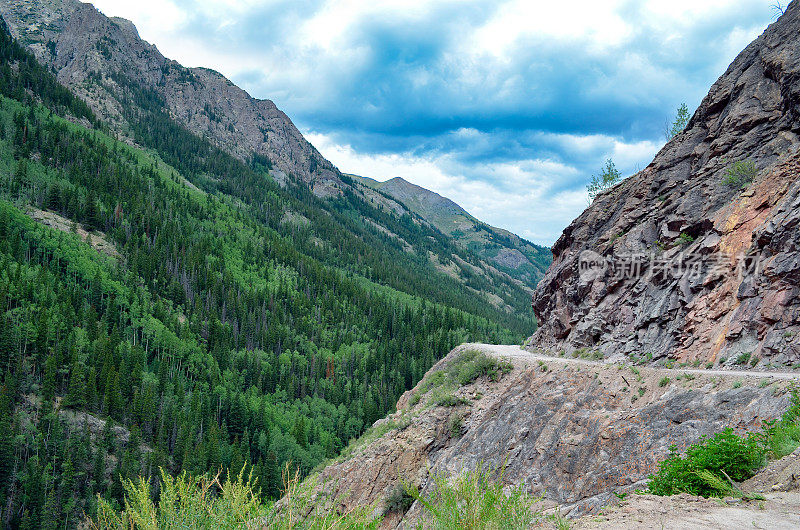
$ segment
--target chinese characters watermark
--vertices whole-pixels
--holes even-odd
[[[613,254],[604,256],[590,250],[583,250],[578,258],[578,271],[580,280],[587,282],[602,278],[612,281],[617,281],[629,279],[687,278],[691,281],[697,281],[710,276],[716,277],[737,274],[740,280],[746,275],[757,274],[761,272],[761,255],[740,254],[732,258],[722,254],[678,253],[669,257],[652,253],[635,253]]]

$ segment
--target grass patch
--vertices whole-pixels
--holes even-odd
[[[457,381],[459,385],[463,386],[468,384],[483,376],[487,377],[492,381],[498,381],[501,376],[511,371],[512,367],[511,363],[491,357],[477,350],[466,350],[459,355],[447,368],[448,375]]]
[[[659,382],[659,387],[663,387],[662,388],[666,386],[670,383],[671,379],[670,378],[665,376]]]
[[[458,397],[451,393],[447,393],[442,395],[435,400],[434,404],[438,406],[449,407],[455,407],[461,405],[470,404],[469,400],[459,397]]]
[[[416,486],[404,485],[411,496],[422,504],[423,510],[420,528],[443,530],[476,530],[491,529],[518,530],[528,529],[544,517],[534,508],[539,499],[526,494],[522,485],[508,488],[502,484],[502,472],[497,480],[493,478],[496,474],[493,470],[484,468],[480,463],[474,470],[466,470],[453,478],[439,473],[433,475],[433,484],[430,493],[421,493]]]
[[[590,350],[587,348],[580,348],[573,351],[572,356],[574,358],[579,358],[581,359],[598,361],[605,359],[601,351],[595,350]]]
[[[453,392],[459,387],[469,384],[482,377],[486,377],[492,381],[496,381],[513,369],[511,363],[497,359],[477,350],[471,349],[462,352],[455,359],[442,369],[429,374],[420,384],[418,389],[411,397],[410,403],[412,407],[420,402],[423,396],[432,390],[435,390],[427,403],[445,406],[456,406],[468,402],[466,400],[453,396]]]
[[[652,361],[653,357],[652,353],[648,352],[639,354],[635,353],[631,353],[629,357],[630,361],[635,364],[639,365],[643,365],[648,363]]]

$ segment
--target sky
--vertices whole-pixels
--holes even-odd
[[[95,6],[107,15],[132,19],[144,39],[156,45],[164,55],[187,65],[217,69],[255,97],[273,100],[323,154],[343,171],[385,180],[398,176],[449,197],[479,219],[514,232],[538,244],[551,245],[588,204],[586,185],[610,157],[625,177],[645,167],[665,142],[664,127],[684,101],[693,113],[710,87],[736,55],[776,17],[771,0],[575,0],[567,2],[528,0],[94,0]]]

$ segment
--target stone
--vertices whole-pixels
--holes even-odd
[[[600,350],[608,359],[634,352],[652,352],[654,361],[665,357],[713,362],[741,351],[760,351],[766,362],[791,359],[777,345],[772,331],[794,334],[800,332],[800,247],[800,106],[800,4],[792,2],[782,17],[741,52],[722,76],[715,82],[683,132],[665,145],[648,167],[598,196],[588,209],[567,227],[553,247],[554,262],[533,295],[532,306],[541,326],[526,343],[531,350],[557,352],[588,348]],[[612,266],[596,277],[581,277],[578,268],[579,255],[587,250],[623,264],[633,254],[645,255],[649,264],[641,274],[613,278]],[[752,160],[758,172],[746,191],[726,186],[722,180],[734,161]],[[632,311],[638,316],[631,325],[619,326],[619,317]],[[682,272],[669,268],[676,263],[685,265]],[[585,333],[591,329],[605,330],[602,334]],[[695,239],[687,245],[681,233]]]

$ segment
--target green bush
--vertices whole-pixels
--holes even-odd
[[[732,488],[723,487],[728,478],[738,482],[750,478],[768,459],[777,459],[792,453],[800,444],[800,394],[794,385],[791,389],[791,405],[779,420],[764,421],[760,432],[750,433],[744,436],[738,436],[729,428],[709,438],[702,438],[700,442],[689,447],[682,457],[673,446],[667,459],[660,464],[658,472],[650,477],[649,491],[657,495],[670,495],[682,492],[709,497],[729,494]]]
[[[670,383],[671,379],[670,378],[665,376],[659,382],[659,387],[663,387],[662,388],[666,386]]]
[[[723,184],[729,187],[739,189],[746,188],[754,179],[757,173],[755,163],[751,160],[747,159],[742,161],[738,161],[728,168],[723,179]]]
[[[463,427],[464,415],[460,413],[456,413],[451,415],[449,419],[449,430],[451,438],[459,438],[463,433]]]
[[[384,502],[384,514],[395,513],[403,514],[410,508],[414,501],[414,498],[407,492],[405,487],[401,484],[396,484],[389,493]]]
[[[476,350],[466,350],[455,360],[449,370],[450,375],[462,386],[471,383],[480,377],[485,376],[493,381],[497,381],[503,375],[507,373],[512,369],[512,365],[506,361],[501,361]]]
[[[682,232],[677,240],[676,244],[679,246],[685,246],[691,244],[695,239],[695,238],[688,234],[684,232]]]
[[[735,361],[734,361],[736,365],[743,365],[748,363],[752,354],[749,352],[744,352],[746,353],[742,353],[736,357]]]
[[[765,421],[762,425],[762,431],[754,435],[763,447],[768,458],[777,459],[792,453],[800,444],[800,395],[796,387],[791,388],[791,404],[780,420]]]
[[[700,442],[689,447],[685,456],[680,456],[675,446],[671,447],[670,456],[660,464],[658,472],[650,477],[649,491],[657,495],[670,495],[683,492],[706,497],[719,495],[719,490],[709,483],[703,471],[708,471],[719,477],[724,477],[723,472],[736,481],[742,481],[751,477],[764,461],[764,450],[754,435],[739,437],[729,428],[709,438],[703,438]]]
[[[517,530],[527,529],[543,517],[540,512],[534,509],[539,499],[526,494],[522,485],[504,489],[502,482],[502,473],[496,481],[491,476],[495,473],[490,469],[484,469],[480,463],[474,470],[465,471],[452,478],[440,473],[433,475],[433,484],[431,493],[422,494],[417,487],[406,485],[406,491],[423,505],[421,526],[427,529],[442,530],[479,530],[490,529]]]
[[[91,525],[98,529],[121,529],[162,530],[184,528],[221,528],[248,527],[251,521],[259,520],[267,513],[249,476],[245,481],[242,472],[235,480],[227,479],[221,485],[217,477],[210,479],[205,477],[193,478],[184,473],[174,479],[161,468],[161,486],[157,505],[152,501],[149,483],[142,477],[135,481],[124,481],[125,496],[123,512],[118,512],[104,499],[98,495],[97,516]]]
[[[439,406],[448,407],[453,407],[466,404],[469,404],[469,401],[461,397],[457,397],[451,393],[447,393],[436,399],[435,404]]]
[[[382,519],[371,516],[372,506],[355,509],[344,513],[338,509],[336,500],[317,493],[316,483],[313,479],[300,483],[298,470],[290,474],[288,464],[284,472],[284,489],[281,504],[263,505],[252,477],[245,478],[242,471],[233,481],[230,476],[221,484],[218,477],[210,478],[205,476],[194,478],[184,473],[174,479],[161,468],[161,483],[157,502],[153,501],[149,483],[143,478],[124,482],[125,493],[123,510],[119,512],[107,501],[98,495],[97,516],[89,525],[95,530],[135,530],[206,529],[212,530],[237,529],[316,530],[377,529]]]

